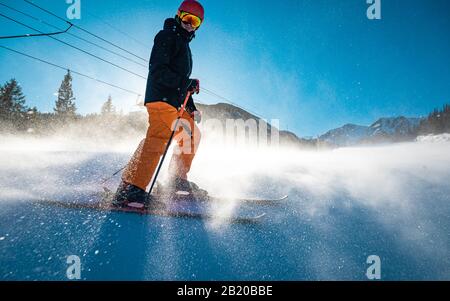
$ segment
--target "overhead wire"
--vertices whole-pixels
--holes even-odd
[[[27,57],[54,67],[57,68],[64,70],[69,70],[73,73],[78,75],[89,79],[115,88],[138,96],[141,96],[141,94],[135,91],[130,90],[114,84],[105,81],[83,73],[77,71],[70,68],[59,65],[45,60],[25,53],[2,45],[0,45],[0,48],[2,48],[20,55]]]
[[[124,71],[141,78],[146,80],[146,77],[128,69],[118,65],[110,61],[100,57],[87,51],[80,48],[69,43],[59,39],[52,36],[48,36],[48,37],[61,43],[77,50],[95,58],[111,65]],[[43,32],[37,29],[32,27],[12,18],[0,13],[0,16],[4,17],[16,23],[33,30],[42,34],[43,34]]]
[[[29,4],[53,16],[69,24],[73,24],[74,27],[110,45],[127,53],[135,57],[140,59],[145,62],[148,62],[148,60],[136,54],[121,47],[116,44],[109,41],[79,26],[70,22],[46,9],[38,5],[31,1],[27,0],[22,0]]]
[[[68,25],[70,26],[66,29],[65,30],[61,29],[58,29],[61,31],[49,33],[31,34],[16,35],[10,36],[0,36],[0,39],[5,39],[24,38],[34,37],[47,36],[57,35],[61,34],[66,33],[72,28],[72,25]],[[6,17],[6,16],[0,13],[1,16]]]
[[[146,68],[149,66],[147,65],[143,64],[121,54],[117,52],[111,50],[98,44],[88,40],[75,34],[71,33],[66,30],[65,33],[84,42],[85,42],[101,49],[108,52],[120,57],[136,64]],[[11,10],[41,23],[58,30],[62,30],[62,29],[56,26],[27,13],[5,4],[4,3],[0,3],[0,5],[6,7]],[[24,37],[33,36],[42,36],[42,34],[37,34],[39,35],[28,35]],[[74,25],[75,24],[69,23],[69,29],[73,27]],[[19,37],[21,36],[17,36],[15,37]]]
[[[98,16],[90,12],[87,12],[87,14],[95,18],[99,21],[116,31],[127,37],[143,47],[145,47],[145,49],[149,49],[150,47],[150,46],[145,44],[136,38],[127,33],[108,22],[103,20]]]

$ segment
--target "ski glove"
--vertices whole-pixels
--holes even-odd
[[[195,110],[195,111],[191,113],[191,116],[194,121],[198,123],[200,123],[202,118],[202,113],[199,111]]]
[[[187,91],[190,92],[194,93],[199,94],[200,90],[200,83],[198,79],[190,79],[190,83],[188,87]]]

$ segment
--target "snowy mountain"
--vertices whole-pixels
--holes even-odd
[[[349,146],[361,144],[370,144],[396,142],[402,141],[413,140],[417,137],[417,130],[420,124],[421,118],[409,118],[401,116],[397,117],[380,118],[371,125],[367,126],[352,124],[346,124],[342,127],[331,130],[321,136],[317,139],[304,139],[289,131],[279,131],[280,145],[293,145],[301,147],[319,147],[324,141],[326,145],[334,147]],[[211,119],[217,119],[224,122],[228,119],[236,120],[241,119],[245,121],[251,119],[259,121],[258,117],[242,109],[232,105],[224,103],[220,103],[212,105],[197,104],[198,109],[202,111],[204,120]],[[267,127],[268,137],[271,132],[271,125],[262,121]]]
[[[342,146],[353,144],[355,144],[361,141],[370,135],[370,128],[366,126],[362,126],[353,124],[347,124],[339,128],[331,130],[319,137],[319,139],[333,145]]]
[[[416,132],[420,124],[421,118],[408,118],[401,116],[399,117],[381,118],[369,126],[364,126],[352,124],[347,124],[339,128],[331,130],[319,137],[319,140],[333,146],[347,146],[359,144],[367,144],[402,141],[414,139],[416,136]]]
[[[407,136],[413,134],[420,124],[421,118],[408,118],[401,116],[400,117],[390,118],[381,118],[374,123],[370,127],[372,131],[372,136],[388,135],[401,136]]]

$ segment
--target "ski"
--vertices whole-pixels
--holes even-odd
[[[52,206],[69,209],[85,209],[116,212],[130,213],[144,215],[153,215],[167,217],[186,218],[203,219],[208,220],[217,219],[232,223],[249,224],[259,222],[267,213],[263,213],[256,215],[222,217],[217,215],[202,213],[177,210],[147,209],[141,209],[130,207],[116,207],[109,204],[107,205],[96,202],[89,203],[67,202],[51,200],[41,200],[34,202],[41,205]]]
[[[184,196],[185,195],[179,195],[175,196],[177,199],[190,198],[200,202],[225,202],[229,201],[248,204],[251,205],[253,204],[258,205],[279,205],[288,199],[288,195],[285,195],[278,198],[259,198],[237,197],[228,197],[210,196],[206,191],[202,190],[200,193],[193,193],[193,195],[188,194]],[[174,196],[170,194],[159,193],[159,189],[157,193],[151,194],[161,198],[165,198],[169,197],[170,198]],[[104,191],[109,193],[111,191],[107,188],[103,187]]]
[[[176,195],[176,196],[161,194],[154,195],[158,198],[169,198],[181,200],[185,199],[189,199],[194,200],[197,202],[215,202],[219,203],[230,202],[234,202],[243,203],[251,205],[253,204],[258,205],[279,205],[288,199],[288,196],[286,195],[279,198],[254,198],[224,197],[212,196],[200,194],[194,194],[192,195]]]
[[[230,223],[249,224],[259,222],[267,213],[253,214],[242,214],[227,216],[222,216],[209,213],[205,210],[204,201],[188,200],[186,198],[177,200],[170,200],[167,206],[153,206],[149,208],[139,208],[127,206],[121,207],[112,206],[111,201],[113,194],[109,189],[104,188],[104,191],[98,200],[94,200],[77,202],[70,202],[45,199],[36,201],[34,202],[45,206],[51,206],[69,209],[83,209],[103,211],[129,213],[143,215],[151,215],[167,217],[185,218],[189,218],[211,220],[215,219]]]
[[[277,205],[282,203],[288,199],[288,195],[285,195],[279,198],[222,198],[214,196],[215,197],[209,197],[213,200],[219,200],[224,201],[228,200],[235,201],[242,203],[254,204],[263,205]]]

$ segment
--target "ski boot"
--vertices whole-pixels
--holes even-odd
[[[185,179],[179,177],[175,177],[170,181],[169,188],[170,193],[180,198],[185,198],[183,197],[191,198],[193,197],[198,200],[205,200],[208,196],[207,190],[200,189],[198,185]]]
[[[121,182],[112,200],[112,205],[116,207],[130,207],[139,209],[143,209],[148,207],[149,201],[148,195],[146,191],[134,185],[125,182]]]
[[[121,208],[128,207],[138,209],[149,210],[164,211],[166,208],[166,204],[162,202],[154,195],[150,195],[146,192],[138,187],[134,185],[123,182],[119,185],[116,193],[113,198],[112,202],[113,206]]]

